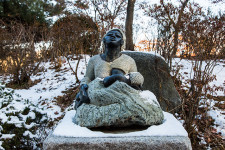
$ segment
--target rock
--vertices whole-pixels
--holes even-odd
[[[131,57],[135,60],[137,66],[138,72],[139,72],[144,76],[144,80],[143,89],[145,90],[149,90],[155,94],[160,104],[160,105],[164,111],[168,111],[172,110],[181,104],[181,100],[179,95],[175,87],[169,72],[169,69],[167,63],[159,56],[152,54],[143,52],[123,51],[122,53],[127,55]]]

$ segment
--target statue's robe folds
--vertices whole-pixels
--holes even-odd
[[[88,84],[88,95],[90,99],[90,104],[83,104],[77,108],[76,113],[74,117],[74,122],[81,126],[90,128],[94,127],[109,126],[115,126],[119,127],[121,126],[140,125],[147,126],[162,123],[164,117],[160,106],[156,99],[152,96],[146,97],[146,94],[155,95],[149,91],[143,91],[137,90],[126,84],[126,83],[117,81],[108,87],[104,87],[103,82],[104,78],[111,75],[111,70],[115,68],[123,70],[129,77],[131,81],[131,84],[143,84],[143,76],[137,72],[137,68],[134,60],[130,57],[124,54],[123,53],[120,57],[111,62],[107,62],[101,59],[100,55],[93,56],[89,61],[85,76],[81,84]],[[145,96],[142,94],[145,93]]]

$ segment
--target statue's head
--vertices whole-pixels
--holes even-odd
[[[104,35],[103,40],[103,45],[104,49],[106,45],[109,47],[119,47],[120,45],[120,50],[123,50],[124,49],[125,37],[123,33],[120,29],[112,29],[110,30]]]

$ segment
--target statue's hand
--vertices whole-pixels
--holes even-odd
[[[125,77],[124,75],[120,74],[115,74],[104,78],[103,83],[105,87],[107,87],[114,83],[116,81],[124,82],[128,84],[129,86],[130,84],[130,80]]]
[[[89,99],[87,91],[88,87],[88,85],[87,84],[83,84],[82,86],[81,84],[80,91],[76,96],[75,106],[75,110],[84,103],[90,103],[90,99]]]

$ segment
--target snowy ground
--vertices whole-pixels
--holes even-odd
[[[44,71],[37,74],[31,77],[33,81],[41,78],[41,82],[28,89],[18,90],[14,90],[13,97],[9,103],[10,103],[7,107],[3,107],[7,99],[7,95],[4,97],[0,96],[0,121],[4,123],[8,123],[15,124],[18,126],[24,124],[27,129],[31,128],[33,124],[26,124],[26,120],[28,117],[35,118],[35,114],[31,111],[25,115],[20,115],[20,117],[5,115],[14,112],[18,112],[28,107],[32,110],[36,109],[43,114],[46,114],[46,117],[42,118],[43,119],[53,120],[60,117],[64,115],[69,109],[67,109],[63,112],[56,102],[56,97],[63,95],[62,91],[65,91],[70,88],[75,87],[76,80],[67,62],[64,63],[59,71],[52,69],[54,65],[49,62],[41,63]],[[211,105],[211,109],[208,113],[208,115],[212,116],[215,121],[215,127],[217,130],[217,132],[221,132],[224,139],[225,139],[225,111],[217,108],[213,100],[208,100]],[[224,87],[225,83],[225,72],[224,63],[219,62],[215,68],[213,74],[215,74],[217,79],[209,84]],[[186,79],[190,78],[191,62],[192,61],[176,59],[175,60],[174,64],[178,63],[183,65],[181,71]],[[84,56],[87,58],[81,60],[79,65],[78,72],[78,78],[82,79],[84,75],[86,66],[89,56]],[[11,138],[16,135],[10,134],[1,134],[2,128],[0,125],[0,150],[2,143],[2,139]],[[0,76],[0,83],[1,87],[4,87],[3,84],[9,82],[9,76]],[[224,96],[224,91],[217,91],[214,96]],[[74,69],[76,66],[77,60],[71,60],[71,65]],[[24,135],[35,136],[28,131],[24,131]],[[6,91],[12,91],[12,89],[5,88]]]
[[[221,134],[224,140],[225,138],[225,110],[223,109],[218,109],[220,108],[216,107],[216,103],[220,103],[221,105],[225,105],[225,101],[218,102],[213,100],[214,99],[208,99],[201,102],[210,106],[210,110],[208,111],[208,115],[215,119],[215,123],[214,127],[217,131],[217,133],[221,133]],[[212,94],[212,96],[225,96],[225,64],[224,62],[225,60],[219,60],[221,61],[217,62],[212,74],[216,76],[216,79],[208,84],[212,87],[214,92],[210,94]],[[183,77],[185,77],[181,80],[189,87],[189,83],[187,82],[192,76],[193,78],[193,72],[191,72],[192,68],[192,61],[185,59],[175,58],[173,64],[174,65],[179,65],[181,66],[181,70],[180,71]],[[216,88],[218,87],[222,87],[223,89],[217,91]],[[205,67],[206,63],[205,61],[203,64],[203,67]],[[201,107],[205,107],[203,104],[199,106]]]
[[[46,114],[46,118],[41,118],[55,121],[54,120],[61,117],[65,114],[57,104],[56,101],[56,97],[63,95],[62,91],[65,91],[71,88],[76,86],[76,81],[75,77],[70,69],[69,64],[66,62],[62,64],[59,72],[54,69],[54,65],[49,62],[44,62],[39,66],[45,71],[40,72],[30,78],[32,81],[36,80],[41,79],[41,82],[28,89],[18,89],[12,90],[14,89],[5,88],[3,84],[9,82],[9,76],[0,75],[0,86],[5,89],[0,94],[0,121],[3,123],[16,124],[16,126],[20,126],[25,125],[27,129],[31,128],[33,124],[26,125],[26,119],[29,117],[34,118],[35,114],[31,110],[37,110],[42,114]],[[81,79],[83,78],[86,64],[84,59],[82,59],[79,64],[78,73],[78,78]],[[2,128],[0,124],[0,149],[2,149],[1,144],[2,146],[2,139],[7,139],[12,138],[15,134],[1,134]],[[28,106],[31,112],[23,116],[21,112]],[[3,96],[3,92],[8,92],[12,93],[12,99],[8,96]],[[71,61],[71,66],[75,69],[77,61]],[[20,116],[13,115],[13,116],[7,115],[15,112],[19,113]],[[89,56],[85,56],[88,61]],[[27,131],[24,135],[28,135]],[[10,103],[8,106],[6,103]],[[34,136],[33,134],[29,136]],[[7,105],[6,107],[3,106]]]

